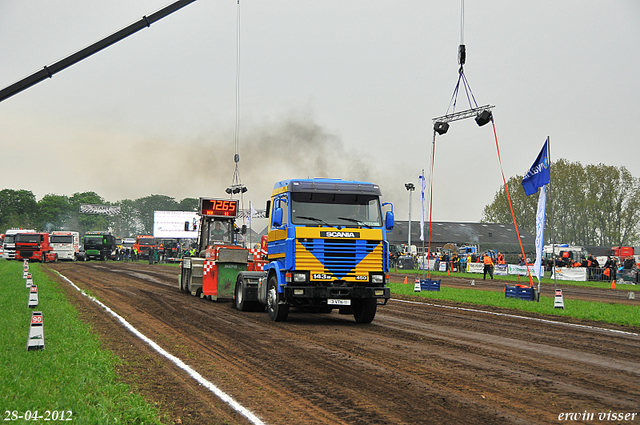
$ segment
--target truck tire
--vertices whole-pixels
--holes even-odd
[[[261,304],[255,301],[246,301],[246,287],[244,281],[242,277],[238,277],[235,288],[235,305],[237,310],[242,311],[259,311]]]
[[[180,284],[180,288],[181,292],[186,293],[190,293],[189,287],[190,269],[184,269],[183,267],[182,271]]]
[[[359,299],[353,300],[353,309],[355,321],[358,323],[362,323],[364,324],[372,322],[375,316],[377,308],[377,301],[374,297],[370,299]]]
[[[268,286],[267,299],[267,310],[272,321],[281,322],[286,321],[288,315],[289,309],[289,304],[280,303],[280,295],[278,294],[277,287],[278,289],[277,279],[274,274],[269,280]]]

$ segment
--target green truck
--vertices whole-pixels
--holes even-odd
[[[116,249],[116,238],[108,232],[102,231],[88,231],[83,237],[83,242],[86,259],[96,259],[102,261],[110,258],[111,254]]]

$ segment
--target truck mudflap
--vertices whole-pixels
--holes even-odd
[[[390,297],[390,289],[386,287],[327,287],[293,286],[285,286],[285,299],[292,301],[296,299],[302,301],[306,299],[326,300],[330,299],[335,300],[368,299],[373,299],[384,300],[385,305]]]

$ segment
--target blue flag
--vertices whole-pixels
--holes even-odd
[[[544,144],[536,160],[528,172],[527,172],[522,181],[522,185],[527,196],[534,194],[538,191],[538,188],[550,183],[550,175],[548,153],[548,138]]]

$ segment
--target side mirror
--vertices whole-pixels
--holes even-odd
[[[247,227],[246,225],[242,225],[241,229],[241,233],[244,235],[245,235],[247,231]]]
[[[386,214],[385,220],[386,230],[388,231],[392,231],[394,227],[395,220],[394,217],[394,213],[391,211],[387,211]]]
[[[272,227],[280,227],[282,226],[283,212],[282,208],[278,207],[274,209],[272,225],[274,226]]]
[[[265,214],[265,218],[269,218],[270,216],[270,212],[271,200],[267,200],[266,205]]]

